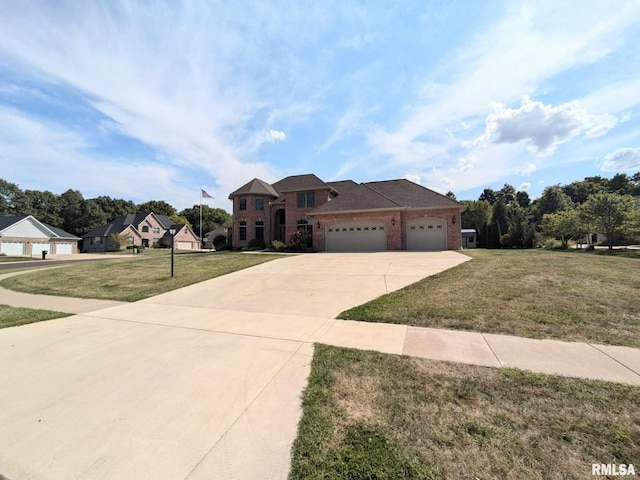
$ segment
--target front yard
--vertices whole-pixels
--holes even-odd
[[[0,305],[0,328],[12,327],[58,318],[69,316],[71,314],[52,311],[13,307],[6,305]]]
[[[175,256],[175,277],[170,277],[170,254],[165,251],[150,256],[138,255],[130,258],[81,263],[12,277],[0,281],[2,287],[21,292],[72,297],[131,301],[135,301],[230,273],[282,257],[274,254],[247,254],[232,252],[179,254]]]
[[[293,451],[289,479],[486,479],[490,478],[539,479],[590,479],[593,463],[638,464],[640,460],[640,387],[535,374],[512,369],[494,369],[318,345],[315,350],[309,382],[303,397],[303,413]]]
[[[526,337],[590,342],[640,347],[640,259],[639,255],[623,256],[601,255],[583,252],[560,252],[541,250],[468,250],[463,253],[473,257],[471,261],[342,313],[337,318],[403,324],[417,326],[478,331],[486,333],[509,334]]]

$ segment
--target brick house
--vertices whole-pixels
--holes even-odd
[[[304,230],[311,236],[313,249],[319,251],[445,250],[461,248],[460,213],[465,207],[456,201],[405,179],[362,183],[358,184],[350,180],[335,182],[324,182],[313,174],[286,177],[272,185],[256,178],[229,195],[233,203],[233,247],[245,247],[253,239],[261,240],[268,244],[275,240],[289,243],[292,234],[298,230]]]
[[[119,217],[108,223],[94,229],[83,236],[83,252],[104,252],[118,249],[110,243],[110,235],[115,234],[127,236],[129,245],[148,247],[161,243],[168,234],[169,229],[174,225],[177,230],[174,242],[177,249],[190,250],[199,248],[199,240],[188,225],[176,225],[168,217],[150,212],[130,214]]]
[[[40,256],[43,250],[51,254],[74,254],[78,252],[77,245],[80,238],[38,220],[30,215],[0,215],[0,254],[15,256]]]

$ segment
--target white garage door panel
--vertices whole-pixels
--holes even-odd
[[[383,251],[387,250],[387,231],[384,223],[376,222],[348,222],[327,227],[326,234],[326,251]]]
[[[178,241],[176,245],[176,248],[182,250],[191,250],[192,248],[192,243],[190,242],[184,242]]]
[[[32,243],[32,255],[40,255],[43,250],[45,250],[49,253],[51,253],[51,245],[48,243]]]
[[[25,255],[25,242],[2,242],[0,245],[0,253],[7,255]]]
[[[56,254],[72,254],[73,252],[73,244],[69,243],[57,243],[56,246]]]
[[[411,221],[407,223],[407,249],[414,251],[435,251],[446,250],[447,241],[446,232],[446,223],[443,219],[429,218],[425,218]]]

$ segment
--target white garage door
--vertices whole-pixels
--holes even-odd
[[[72,254],[73,252],[73,244],[69,243],[57,243],[56,246],[56,253],[59,254]]]
[[[192,242],[190,242],[178,241],[176,244],[176,248],[180,250],[190,250],[194,247],[192,247]]]
[[[415,251],[435,251],[446,250],[447,241],[446,232],[446,223],[444,219],[430,218],[424,218],[411,221],[407,223],[407,249]]]
[[[25,242],[2,242],[0,245],[0,253],[11,256],[12,255],[25,255]]]
[[[326,228],[326,251],[383,251],[387,250],[387,232],[384,222],[359,222],[355,221],[333,225]]]
[[[39,256],[43,250],[45,250],[49,253],[51,253],[51,247],[50,243],[32,243],[32,256]]]

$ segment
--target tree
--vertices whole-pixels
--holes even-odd
[[[219,208],[213,208],[206,205],[202,205],[202,232],[205,233],[210,231],[218,227],[231,222],[232,218],[230,214],[224,210]],[[191,224],[195,232],[199,232],[200,226],[200,205],[195,205],[191,208],[184,209],[178,213],[187,219]]]
[[[112,233],[108,238],[108,246],[115,251],[122,250],[126,245],[130,243],[131,235],[124,234]]]
[[[518,191],[516,194],[516,202],[517,202],[519,206],[526,208],[530,206],[531,202],[531,200],[529,194],[525,191]]]
[[[59,196],[49,191],[25,190],[22,197],[22,213],[34,216],[39,220],[52,226],[62,228],[61,205]]]
[[[543,234],[547,237],[554,238],[560,240],[562,244],[562,248],[567,248],[569,239],[578,241],[588,233],[588,229],[586,224],[580,214],[578,210],[568,210],[544,215],[540,227]]]
[[[101,196],[91,199],[102,209],[109,221],[111,221],[118,217],[137,212],[136,206],[131,200],[115,199],[108,196]]]
[[[15,210],[16,202],[22,193],[18,185],[2,179],[0,179],[0,214],[4,213],[11,214],[20,214],[21,212]]]
[[[487,226],[491,220],[492,208],[489,202],[484,200],[473,201],[465,200],[461,202],[467,207],[461,214],[461,222],[462,228],[472,228],[476,230],[478,237],[478,245],[481,246],[486,247]]]
[[[583,204],[589,196],[602,191],[608,191],[609,187],[609,183],[608,180],[598,176],[594,177],[588,177],[581,181],[577,181],[561,187],[563,192],[568,195],[575,204]]]
[[[185,217],[178,214],[174,214],[168,217],[175,224],[185,224],[190,226],[188,227],[192,227],[192,225]]]
[[[169,217],[177,213],[176,208],[164,201],[160,200],[152,200],[147,202],[139,204],[137,207],[137,211],[141,213],[144,212],[151,212]]]
[[[593,230],[606,236],[609,250],[613,249],[613,243],[615,234],[622,230],[624,224],[628,221],[632,214],[634,207],[634,199],[629,195],[621,195],[613,193],[601,192],[590,196],[581,208],[581,215],[586,222]]]
[[[503,202],[507,206],[513,204],[516,199],[516,192],[515,188],[511,185],[505,183],[501,190],[496,194],[497,199]]]
[[[522,207],[516,204],[513,204],[507,208],[508,230],[510,244],[518,248],[531,248],[534,246],[535,232],[535,227],[531,220],[530,210],[528,208]]]
[[[570,197],[563,191],[561,187],[556,185],[545,188],[542,195],[534,202],[535,208],[536,225],[540,223],[542,218],[545,214],[568,210],[575,208],[574,204]]]
[[[491,189],[487,188],[483,190],[483,191],[479,197],[478,201],[485,201],[489,202],[489,204],[493,205],[497,200],[497,195],[495,191]]]
[[[451,191],[448,191],[445,195],[446,197],[457,201],[456,195]]]

